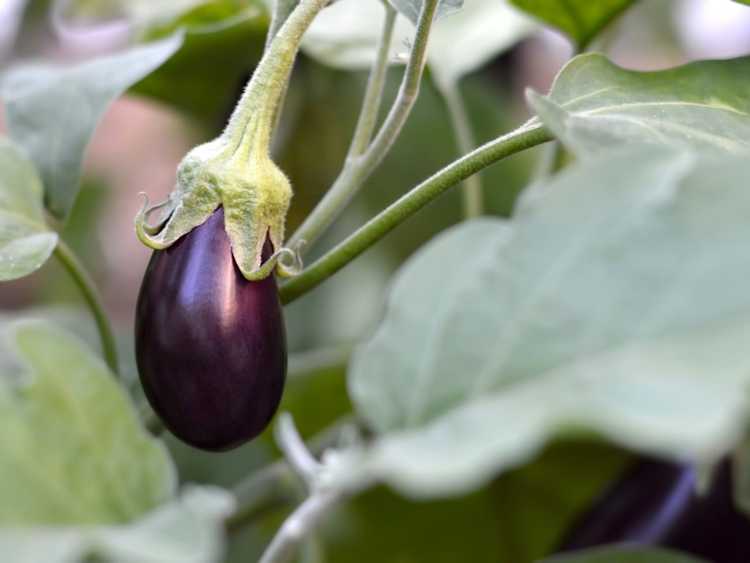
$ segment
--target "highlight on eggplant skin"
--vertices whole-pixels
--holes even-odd
[[[731,467],[726,460],[717,467],[709,488],[703,495],[696,493],[697,475],[695,469],[689,465],[674,464],[646,458],[639,461],[596,501],[594,505],[571,529],[561,544],[560,553],[614,543],[626,543],[630,545],[652,545],[675,549],[717,563],[746,563],[750,561],[750,520],[734,506]]]
[[[136,358],[140,379],[149,402],[169,430],[184,442],[201,449],[216,451],[231,449],[255,437],[264,430],[277,410],[282,394],[286,372],[286,337],[282,310],[274,275],[259,281],[248,281],[242,275],[233,258],[228,237],[224,229],[224,213],[221,206],[209,219],[166,249],[154,251],[142,281],[136,311]],[[268,240],[263,252],[264,261],[273,253]]]

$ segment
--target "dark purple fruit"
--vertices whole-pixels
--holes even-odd
[[[143,279],[136,310],[136,358],[141,381],[149,402],[169,430],[186,443],[199,448],[218,451],[233,448],[257,436],[269,423],[279,404],[284,384],[287,360],[284,322],[274,276],[251,282],[244,278],[234,261],[224,226],[224,211],[220,207],[210,218],[167,249],[154,252]],[[271,254],[271,245],[268,241],[264,250],[264,260]]]
[[[716,563],[750,563],[750,522],[733,504],[730,464],[726,462],[719,467],[709,488],[703,496],[696,493],[696,471],[689,466],[673,464],[649,459],[640,461],[607,491],[571,530],[562,545],[561,551],[582,549],[609,543],[626,543],[667,547],[690,553]]]

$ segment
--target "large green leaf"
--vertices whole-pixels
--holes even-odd
[[[532,22],[516,10],[497,0],[473,0],[466,4],[464,8],[444,20],[436,22],[434,31],[431,35],[428,54],[430,70],[443,82],[455,82],[465,75],[481,67],[492,58],[515,44],[535,28]]]
[[[750,150],[750,100],[745,94],[750,84],[750,57],[712,61],[702,61],[658,72],[639,72],[622,69],[597,53],[577,56],[565,66],[556,79],[548,96],[529,95],[531,104],[547,126],[569,147],[582,156],[622,143],[647,142],[693,148],[712,153],[743,153]]]
[[[512,221],[482,220],[462,225],[435,240],[406,265],[395,282],[384,321],[370,341],[357,351],[350,367],[350,391],[357,410],[379,436],[364,450],[343,455],[330,467],[338,479],[385,480],[411,496],[449,495],[474,489],[501,470],[526,462],[551,438],[572,431],[593,432],[619,444],[640,451],[708,463],[725,453],[740,437],[746,417],[750,359],[745,351],[750,332],[750,294],[745,289],[750,270],[747,178],[750,168],[746,159],[729,158],[709,163],[690,155],[646,146],[578,164],[539,190]]]
[[[589,42],[608,24],[618,15],[630,6],[635,0],[510,0],[511,3],[546,23],[558,29],[569,36],[579,50],[584,49]]]
[[[8,130],[12,138],[25,149],[39,171],[45,188],[47,208],[58,218],[65,218],[72,206],[77,194],[84,151],[101,116],[113,100],[168,59],[182,44],[182,35],[178,34],[163,40],[68,67],[34,64],[13,68],[4,77],[0,90],[5,106]]]
[[[9,346],[2,355],[18,358],[18,369],[13,373],[3,373],[0,382],[0,494],[0,524],[8,526],[43,524],[91,524],[128,522],[170,498],[174,488],[173,467],[162,445],[148,434],[139,422],[133,405],[102,362],[75,338],[42,321],[13,322],[3,330]]]
[[[541,563],[708,563],[704,560],[678,551],[659,548],[653,548],[633,546],[606,546],[581,551],[573,552],[545,559]]]
[[[4,559],[16,563],[68,563],[98,559],[128,563],[180,563],[186,561],[209,563],[220,561],[223,550],[223,520],[234,507],[231,495],[217,488],[190,488],[173,499],[175,478],[173,466],[163,445],[143,429],[129,399],[102,362],[77,339],[43,321],[12,321],[4,319],[1,326],[3,339],[0,381],[0,538],[0,551]]]
[[[22,277],[31,273],[45,263],[57,244],[57,234],[49,229],[45,224],[42,200],[43,192],[42,184],[32,163],[7,138],[0,138],[0,282]]]
[[[95,561],[110,561],[120,563],[219,563],[222,559],[224,536],[224,519],[232,509],[233,503],[231,496],[221,489],[210,487],[190,487],[180,497],[160,506],[140,519],[125,525],[74,527],[0,527],[0,551],[5,561],[16,563],[71,563]]]

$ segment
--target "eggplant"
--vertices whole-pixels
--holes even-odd
[[[730,462],[726,461],[718,466],[708,489],[702,494],[696,493],[697,477],[695,469],[689,465],[674,464],[646,458],[640,460],[599,499],[573,526],[561,544],[560,551],[564,552],[592,547],[610,543],[626,543],[640,545],[652,545],[675,549],[718,563],[746,563],[750,561],[750,522],[734,505]]]
[[[278,408],[285,380],[287,359],[285,325],[274,275],[258,281],[249,281],[244,278],[234,260],[224,225],[224,209],[219,207],[207,220],[166,249],[154,251],[144,276],[137,302],[135,332],[136,358],[140,379],[149,402],[168,429],[181,440],[197,448],[213,451],[232,449],[253,438],[265,429]],[[267,239],[263,252],[263,261],[272,254],[272,244]]]

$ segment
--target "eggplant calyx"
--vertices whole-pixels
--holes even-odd
[[[300,268],[299,251],[283,247],[285,221],[292,193],[290,182],[271,158],[269,148],[278,109],[282,100],[303,34],[317,13],[327,5],[328,0],[300,0],[265,52],[234,111],[224,132],[216,139],[193,148],[178,166],[176,187],[167,201],[150,207],[147,201],[135,220],[136,234],[143,244],[155,250],[165,249],[196,227],[202,224],[222,205],[224,212],[224,225],[235,261],[246,280],[260,280],[277,270],[283,276],[293,276]],[[155,225],[148,222],[149,214],[159,209],[169,209]],[[272,243],[273,257],[263,262],[263,248],[267,239]]]

